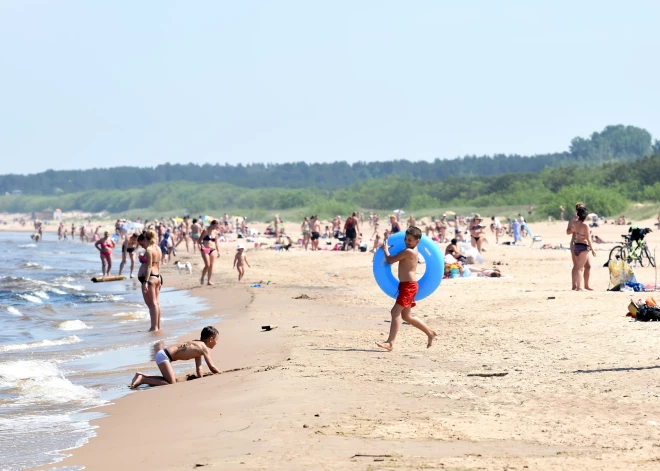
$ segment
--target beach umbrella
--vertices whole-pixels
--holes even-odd
[[[398,214],[404,214],[405,212],[405,211],[401,209],[397,209],[393,211],[393,213]]]
[[[445,214],[450,215],[456,215],[456,212],[452,211],[445,211]]]

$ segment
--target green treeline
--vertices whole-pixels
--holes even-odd
[[[660,202],[660,153],[629,162],[607,163],[588,167],[575,165],[558,168],[549,168],[536,173],[512,173],[504,175],[481,177],[452,176],[441,181],[394,177],[368,180],[335,190],[276,188],[247,189],[224,183],[211,183],[201,184],[182,181],[156,184],[129,190],[98,190],[52,196],[24,195],[18,196],[10,195],[0,196],[0,211],[19,212],[53,209],[119,213],[140,210],[162,213],[218,214],[230,210],[243,210],[266,215],[279,210],[300,209],[309,214],[316,213],[325,216],[338,213],[345,214],[358,208],[391,211],[397,207],[412,211],[457,207],[483,207],[525,205],[536,205],[538,214],[558,216],[560,204],[568,209],[578,201],[584,201],[591,210],[599,214],[613,216],[625,211],[633,201]]]
[[[232,165],[165,164],[152,168],[122,167],[73,171],[49,171],[31,175],[0,175],[0,194],[18,192],[25,194],[60,195],[66,201],[78,198],[76,194],[90,190],[130,190],[156,184],[185,181],[201,184],[230,184],[238,187],[252,189],[274,188],[336,190],[371,180],[395,177],[433,181],[450,179],[460,187],[460,181],[468,181],[457,177],[485,177],[515,173],[519,174],[540,172],[544,169],[575,165],[590,165],[616,161],[630,161],[660,150],[660,142],[653,143],[651,134],[646,130],[632,126],[607,126],[601,133],[595,132],[588,138],[577,137],[572,140],[568,152],[547,154],[530,157],[514,155],[470,156],[449,160],[436,159],[432,162],[412,162],[405,160],[349,164],[345,162],[310,164],[305,163]],[[124,205],[106,201],[111,211]],[[89,197],[95,202],[98,192],[93,192]],[[84,197],[79,203],[86,203]]]

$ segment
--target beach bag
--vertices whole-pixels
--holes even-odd
[[[636,320],[642,322],[656,321],[660,321],[660,309],[656,306],[651,306],[643,305],[638,307],[638,311],[635,317]]]
[[[637,282],[633,269],[625,260],[610,260],[607,266],[610,274],[610,286],[615,287],[610,289],[612,291],[620,291],[622,285],[624,285],[628,282]]]

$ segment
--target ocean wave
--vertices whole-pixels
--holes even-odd
[[[80,297],[82,302],[87,303],[113,302],[120,301],[124,299],[122,296],[114,295],[110,294],[104,295],[97,293],[75,293],[76,296]]]
[[[90,407],[102,404],[104,401],[100,400],[96,391],[72,383],[66,378],[56,364],[44,361],[28,360],[18,360],[4,363],[0,363],[0,387],[14,389],[18,395],[15,404],[19,405],[42,404],[57,404],[74,403],[86,407]]]
[[[42,289],[48,283],[42,281],[20,276],[16,277],[12,276],[4,276],[0,278],[0,287],[7,290],[25,291],[27,290]]]
[[[92,327],[87,325],[83,321],[79,320],[69,320],[62,322],[58,325],[57,329],[68,331],[77,330],[92,329]]]
[[[24,249],[35,248],[38,246],[35,244],[30,243],[32,244],[23,244],[16,246],[19,248]]]
[[[35,262],[26,262],[21,265],[22,268],[40,270],[51,270],[54,268],[49,266],[40,264]]]
[[[43,291],[37,291],[33,293],[33,294],[38,297],[45,300],[50,298],[49,297],[48,294]]]
[[[76,291],[81,291],[85,288],[81,285],[75,285],[67,283],[60,283],[55,285],[58,286],[62,288],[68,289]]]
[[[0,308],[13,315],[18,316],[22,316],[22,314],[18,309],[13,306],[1,306],[0,304]]]
[[[37,304],[43,304],[43,300],[38,297],[34,295],[28,294],[18,294],[17,297],[31,302]]]
[[[0,352],[9,352],[33,349],[72,344],[83,341],[76,335],[54,340],[43,340],[19,344],[0,345]],[[1,371],[0,376],[1,378]]]
[[[149,319],[149,312],[145,310],[144,311],[121,312],[113,314],[113,317],[121,317],[120,323],[126,323],[139,321]]]
[[[64,295],[68,294],[66,292],[54,287],[50,287],[49,286],[48,291],[59,295]]]

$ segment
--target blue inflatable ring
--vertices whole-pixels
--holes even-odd
[[[417,247],[425,262],[426,267],[425,272],[419,282],[419,291],[415,298],[415,302],[421,300],[429,296],[440,286],[444,273],[444,258],[437,244],[427,236],[423,235]],[[386,295],[396,299],[398,293],[398,280],[394,275],[390,266],[385,259],[384,250],[380,249],[376,253],[373,262],[373,274],[378,285]],[[400,232],[389,237],[386,242],[390,247],[390,254],[394,255],[405,249],[405,232]]]

